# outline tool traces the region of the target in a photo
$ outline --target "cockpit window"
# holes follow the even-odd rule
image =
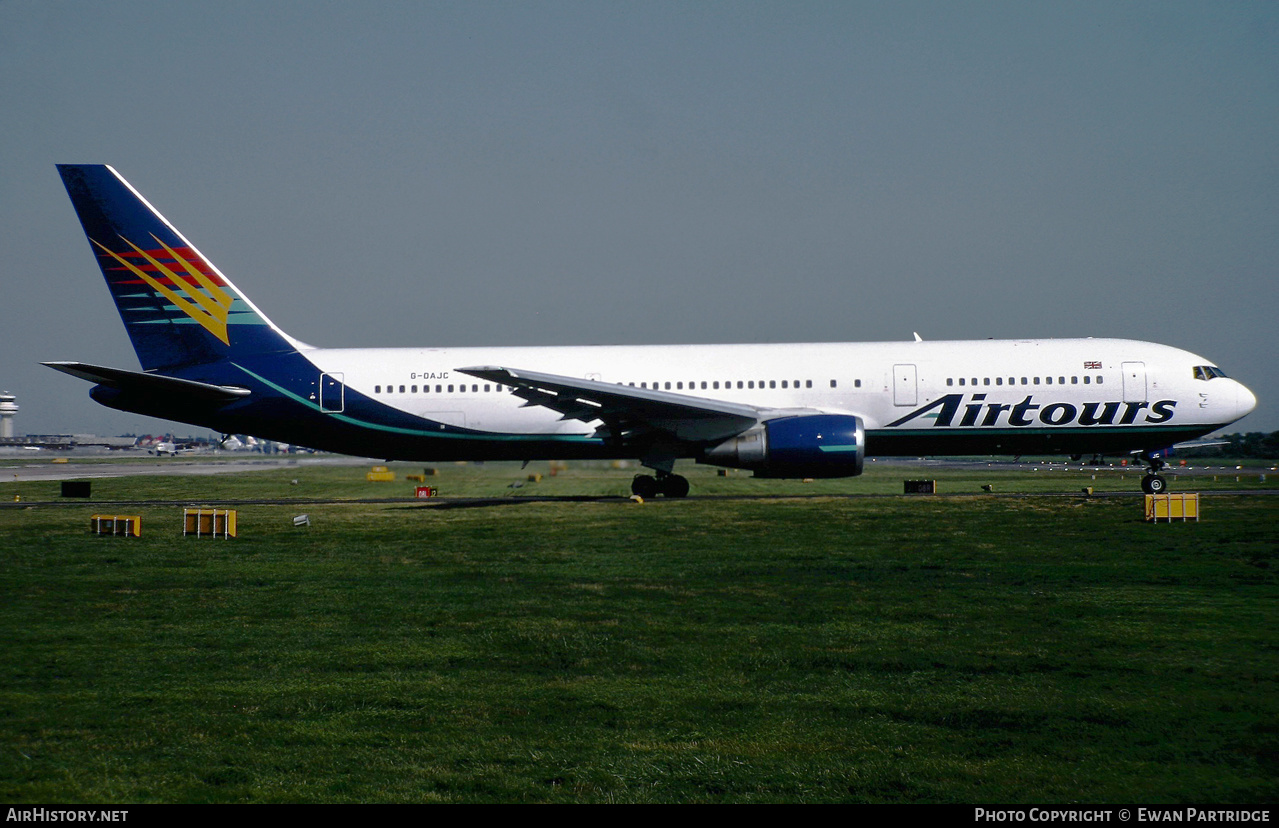
[[[1224,378],[1227,376],[1221,369],[1214,366],[1196,366],[1194,369],[1194,378],[1200,380],[1210,380],[1214,378]]]

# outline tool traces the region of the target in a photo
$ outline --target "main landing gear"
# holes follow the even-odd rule
[[[685,498],[689,492],[689,484],[686,478],[680,475],[658,471],[656,476],[645,474],[637,474],[633,479],[631,487],[633,494],[645,500],[655,498],[659,493],[669,498]]]

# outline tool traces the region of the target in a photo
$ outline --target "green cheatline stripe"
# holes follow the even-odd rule
[[[462,434],[431,430],[396,427],[357,419],[344,414],[325,411],[319,408],[316,403],[299,396],[244,367],[232,362],[233,366],[239,369],[287,397],[305,406],[310,407],[340,421],[360,427],[390,433],[448,439],[497,441],[525,441],[546,440],[560,442],[603,442],[584,435],[571,435],[469,434]]]
[[[855,445],[824,445],[818,447],[823,452],[856,452],[859,446]]]

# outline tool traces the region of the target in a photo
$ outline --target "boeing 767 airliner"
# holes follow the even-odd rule
[[[1121,339],[917,341],[867,343],[460,348],[337,349],[312,347],[284,333],[109,165],[59,165],[61,176],[140,361],[142,372],[67,361],[44,364],[94,383],[90,398],[116,409],[335,452],[392,460],[635,459],[656,473],[637,475],[631,487],[640,496],[684,497],[689,482],[673,470],[678,459],[743,469],[771,478],[846,477],[861,474],[865,456],[1008,454],[1134,454],[1150,465],[1142,487],[1148,492],[1164,491],[1162,451],[1232,423],[1254,410],[1255,395],[1204,358],[1169,346]]]

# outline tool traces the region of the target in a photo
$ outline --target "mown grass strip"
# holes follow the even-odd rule
[[[1146,525],[1135,499],[925,498],[559,503],[452,510],[358,504],[311,507],[312,526],[294,528],[291,506],[246,506],[234,541],[181,539],[179,508],[144,509],[142,539],[93,538],[75,508],[0,511],[0,648],[0,795],[12,802],[458,801],[1273,802],[1277,790],[1276,509],[1270,497],[1211,497],[1200,524]],[[199,487],[225,492],[306,486],[346,492],[367,487],[349,469],[324,471],[295,485],[272,472]],[[191,482],[171,477],[119,482],[122,495],[167,497]],[[458,470],[449,487],[492,488],[487,473]],[[601,486],[624,486],[630,475],[597,472]]]

